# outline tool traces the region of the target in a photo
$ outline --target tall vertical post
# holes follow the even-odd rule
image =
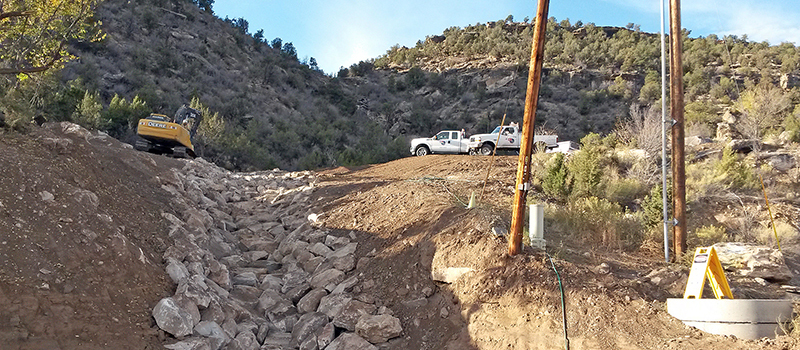
[[[531,155],[533,143],[535,115],[537,107],[542,71],[547,20],[549,5],[549,0],[538,0],[538,5],[532,44],[532,49],[527,88],[521,139],[514,201],[512,214],[511,235],[509,242],[509,255],[513,256],[519,253],[522,247],[522,234],[524,223],[527,193],[529,188]]]
[[[669,262],[669,226],[667,184],[667,135],[666,137],[667,123],[666,117],[667,109],[666,82],[667,73],[666,58],[665,29],[665,15],[664,11],[665,5],[665,0],[661,0],[660,5],[660,33],[661,55],[661,86],[662,130],[662,198],[663,220],[663,235],[665,262]]]
[[[670,72],[671,114],[674,124],[672,130],[672,157],[674,218],[678,221],[673,230],[674,234],[675,254],[676,260],[687,250],[686,238],[685,191],[684,124],[684,100],[682,58],[682,32],[680,14],[680,0],[670,0],[670,27],[671,57]]]

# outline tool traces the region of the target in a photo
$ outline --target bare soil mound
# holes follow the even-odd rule
[[[363,271],[377,281],[376,291],[387,306],[399,306],[404,327],[409,333],[410,348],[431,349],[559,349],[565,345],[558,280],[550,261],[542,252],[528,249],[516,257],[507,257],[507,237],[492,234],[492,227],[508,227],[517,157],[498,157],[478,209],[467,210],[464,205],[473,192],[481,193],[489,157],[449,156],[427,156],[403,159],[354,171],[321,172],[321,189],[315,192],[319,202],[325,203],[322,226],[362,232],[359,236],[370,238],[359,248],[370,257]],[[570,349],[693,349],[701,348],[754,349],[788,349],[798,345],[792,338],[784,337],[773,340],[749,341],[707,334],[686,326],[666,313],[664,300],[682,295],[687,273],[685,268],[664,263],[658,247],[644,246],[635,252],[571,246],[564,238],[569,232],[554,232],[548,249],[563,282]],[[450,284],[431,281],[431,272],[455,267],[473,269]],[[760,292],[760,297],[777,297],[782,294],[773,287]],[[652,272],[660,274],[659,284],[645,277]],[[743,283],[731,283],[747,291],[751,286]],[[610,272],[603,271],[602,263],[608,265]]]
[[[166,243],[167,226],[159,213],[169,210],[167,197],[154,179],[161,173],[182,163],[177,161],[131,150],[112,138],[87,132],[70,124],[51,124],[44,128],[33,128],[28,134],[4,133],[0,138],[0,228],[0,341],[5,349],[158,349],[162,347],[152,324],[151,309],[159,299],[170,292],[161,259]]]

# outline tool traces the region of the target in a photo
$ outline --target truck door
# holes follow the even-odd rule
[[[456,131],[451,131],[450,134],[451,134],[450,141],[448,144],[447,152],[456,154],[461,153],[465,153],[467,150],[467,145],[464,139],[460,136],[460,132]]]
[[[515,127],[507,126],[502,128],[500,132],[500,136],[498,142],[498,148],[515,148],[519,147],[520,141],[520,137]]]
[[[431,151],[437,153],[444,153],[448,152],[448,149],[450,141],[450,131],[442,131],[434,137],[435,141],[431,145]]]

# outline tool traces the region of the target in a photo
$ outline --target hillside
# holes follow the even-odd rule
[[[532,24],[509,19],[443,30],[442,34],[422,38],[414,48],[391,47],[384,56],[352,65],[333,76],[324,75],[311,61],[301,63],[289,38],[266,40],[262,31],[251,35],[245,19],[221,19],[185,0],[135,1],[107,0],[97,14],[108,37],[101,42],[76,45],[71,50],[81,58],[33,87],[6,94],[6,113],[11,119],[41,116],[53,121],[70,120],[103,130],[127,142],[132,141],[132,121],[152,111],[171,115],[184,102],[206,107],[210,118],[198,141],[203,156],[229,169],[302,169],[383,162],[408,155],[407,140],[416,136],[428,136],[444,128],[466,129],[468,133],[486,132],[506,116],[509,121],[521,121]],[[605,27],[552,19],[548,23],[545,71],[537,120],[539,127],[576,142],[589,133],[611,134],[619,122],[648,113],[658,113],[660,76],[657,36],[630,28]],[[686,32],[685,58],[688,134],[715,138],[717,125],[728,110],[734,115],[758,115],[763,110],[777,111],[766,127],[754,128],[756,138],[797,130],[798,79],[800,56],[795,45],[756,43],[735,36],[692,38]],[[759,99],[775,101],[772,106],[758,107]],[[40,101],[27,107],[18,101]],[[135,108],[125,105],[138,97]],[[120,110],[118,96],[125,99]]]

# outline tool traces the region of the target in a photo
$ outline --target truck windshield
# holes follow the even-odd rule
[[[501,126],[499,126],[495,128],[491,133],[492,134],[494,134],[499,133],[499,132],[501,128]]]

